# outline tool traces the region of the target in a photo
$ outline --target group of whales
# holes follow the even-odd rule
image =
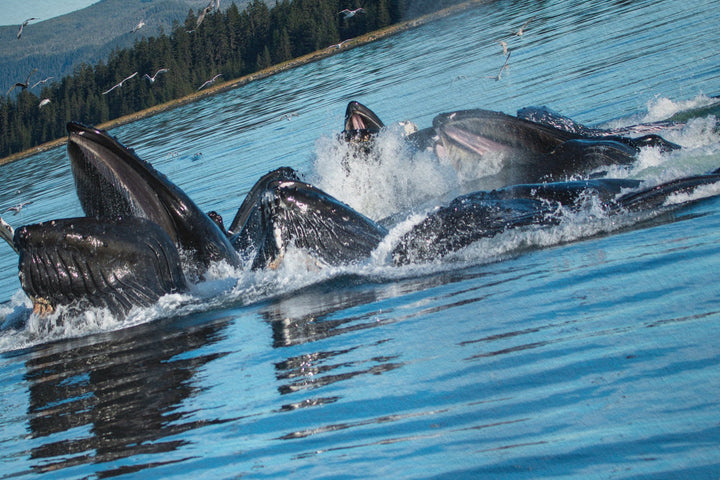
[[[260,269],[278,267],[290,246],[303,250],[319,266],[350,264],[368,259],[388,234],[388,225],[373,220],[305,181],[292,168],[284,167],[267,173],[252,187],[227,229],[217,213],[204,213],[186,193],[104,130],[69,122],[67,151],[84,217],[58,219],[13,229],[3,221],[0,233],[18,253],[20,285],[32,301],[34,312],[41,315],[59,310],[75,312],[91,307],[107,308],[115,315],[124,316],[134,307],[149,307],[165,294],[187,291],[216,262],[226,262],[230,267]],[[438,115],[430,128],[409,133],[405,141],[419,150],[428,149],[449,163],[481,162],[490,157],[503,163],[491,182],[501,182],[503,186],[465,194],[432,210],[394,243],[389,257],[394,265],[433,261],[465,247],[478,240],[526,225],[557,225],[563,212],[581,210],[589,195],[597,199],[607,215],[661,209],[670,195],[693,192],[699,186],[720,182],[720,169],[706,174],[679,178],[659,185],[644,186],[642,181],[593,177],[599,167],[633,162],[640,148],[649,145],[665,150],[681,148],[654,134],[659,124],[637,125],[635,138],[617,132],[586,128],[546,108],[528,108],[515,117],[485,110],[467,110]],[[384,125],[374,112],[357,102],[350,102],[346,111],[344,128],[341,139],[365,151]],[[667,129],[680,122],[667,121],[661,125]]]

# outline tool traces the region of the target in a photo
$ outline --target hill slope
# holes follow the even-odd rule
[[[207,5],[208,0],[103,0],[86,8],[68,14],[43,21],[32,22],[24,28],[22,38],[16,39],[18,26],[0,26],[0,95],[17,81],[24,80],[34,68],[39,69],[30,80],[37,81],[52,75],[57,79],[71,73],[79,63],[94,64],[107,58],[113,49],[132,46],[135,41],[145,36],[156,36],[162,31],[169,32],[174,22],[183,23],[190,9],[197,12]],[[235,0],[235,4],[242,10],[249,0]],[[146,25],[135,33],[130,32],[142,20]],[[227,8],[231,2],[221,2],[221,10]],[[42,11],[35,14],[42,19]]]

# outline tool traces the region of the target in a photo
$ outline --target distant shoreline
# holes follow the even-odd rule
[[[98,129],[106,130],[152,116],[196,101],[206,97],[231,90],[257,80],[263,79],[281,72],[326,58],[337,53],[373,42],[422,25],[427,23],[459,12],[478,4],[483,3],[487,0],[469,0],[457,5],[410,20],[396,24],[356,37],[346,40],[339,49],[331,46],[305,55],[223,83],[189,95],[96,125]],[[0,166],[64,145],[67,141],[67,137],[62,137],[0,159]]]

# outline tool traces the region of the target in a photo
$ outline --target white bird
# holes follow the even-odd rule
[[[535,17],[532,17],[526,21],[520,28],[520,29],[515,32],[516,37],[517,36],[521,36],[524,34],[524,30],[527,26],[534,18]]]
[[[26,19],[20,26],[17,35],[17,37],[18,41],[21,37],[23,30],[24,27],[27,26],[29,22],[33,20],[37,20],[38,18],[33,17]]]
[[[346,39],[337,44],[331,45],[328,47],[326,48],[331,49],[340,49],[344,43],[345,43],[351,39]]]
[[[135,33],[146,25],[146,23],[142,20],[131,30],[131,33]]]
[[[134,72],[134,73],[127,77],[117,84],[112,87],[106,91],[101,94],[105,95],[110,92],[115,89],[123,86],[124,82],[134,77],[138,74],[138,72]]]
[[[50,76],[33,84],[30,88],[32,89],[41,84],[44,84],[54,77],[55,76]]]
[[[345,9],[337,13],[339,14],[343,14],[345,16],[342,18],[346,19],[350,18],[354,16],[359,13],[365,13],[365,9],[361,8],[354,9],[356,10]]]
[[[283,115],[282,115],[281,119],[284,119],[289,121],[294,117],[296,117],[300,115],[296,112],[291,112]]]
[[[206,7],[202,10],[198,16],[196,23],[196,29],[198,28],[204,19],[207,13],[208,13],[212,10],[213,6],[212,1],[211,4]]]
[[[164,68],[160,68],[152,77],[146,73],[144,74],[144,78],[147,78],[150,82],[151,84],[155,82],[156,80],[157,75],[159,74],[168,72],[168,69]]]
[[[38,105],[38,108],[41,108],[46,105],[52,102],[50,100],[49,98],[43,98]]]
[[[216,81],[218,77],[222,76],[222,74],[216,74],[212,79],[208,80],[201,85],[197,90],[199,91],[200,90],[206,86],[211,85]]]
[[[510,56],[510,53],[508,53],[505,62],[496,76],[488,76],[485,78],[490,78],[499,81],[504,70],[507,67]]]
[[[24,83],[22,82],[16,82],[6,93],[7,96],[11,91],[17,87],[19,87],[23,90],[27,89],[29,85],[29,80],[32,75],[39,69],[35,68],[34,68],[27,77]]]
[[[507,42],[502,40],[498,40],[497,42],[502,48],[502,54],[506,56],[508,53]]]
[[[25,206],[33,203],[33,201],[29,201],[27,202],[23,202],[15,206],[12,206],[5,210],[5,212],[14,211],[13,215],[17,215]]]

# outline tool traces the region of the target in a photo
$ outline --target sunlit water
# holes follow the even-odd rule
[[[379,141],[381,163],[344,170],[337,168],[346,152],[335,141],[348,100],[358,100],[375,110],[386,123],[409,119],[424,128],[439,112],[478,107],[511,113],[527,105],[547,105],[584,123],[621,125],[661,119],[720,94],[720,10],[714,2],[495,2],[163,114],[121,127],[111,132],[184,189],[203,209],[220,211],[229,221],[254,182],[268,170],[288,164],[325,190],[375,219],[398,213],[403,218],[369,260],[358,266],[309,272],[301,255],[289,258],[277,272],[216,272],[186,295],[165,297],[157,306],[118,321],[100,310],[61,325],[31,317],[17,278],[17,258],[8,247],[0,248],[0,316],[0,393],[0,477],[95,478],[125,474],[153,478],[541,478],[717,478],[720,473],[720,352],[719,348],[720,200],[712,197],[659,217],[642,219],[570,218],[557,227],[517,232],[482,241],[440,263],[394,268],[386,258],[394,238],[421,218],[428,205],[464,192],[469,172],[452,172],[426,156],[408,154],[392,125]],[[17,216],[2,214],[14,226],[82,214],[63,147],[0,168],[0,208],[32,200]],[[685,148],[669,155],[647,149],[633,166],[610,173],[655,182],[720,167],[720,141],[713,118],[701,118],[665,136]],[[491,80],[505,60],[496,39],[505,38],[532,16],[524,36],[510,38],[511,62],[500,81]]]

